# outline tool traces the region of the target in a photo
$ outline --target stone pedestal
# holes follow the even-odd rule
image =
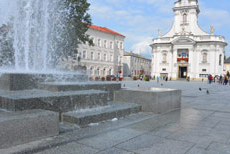
[[[31,111],[16,112],[12,112],[0,113],[0,149],[9,147],[33,141],[43,139],[50,137],[55,136],[59,134],[59,118],[57,113],[49,111],[39,110],[29,110]]]
[[[131,88],[129,89],[125,89],[115,92],[115,101],[131,103],[133,103],[141,105],[144,112],[152,112],[158,114],[165,113],[173,110],[178,109],[181,107],[181,90],[168,89],[158,88]]]
[[[7,74],[2,74],[0,77],[0,89],[10,91],[25,90],[30,89],[34,89],[38,88],[38,84],[44,82],[55,82],[53,81],[60,82],[84,82],[88,80],[88,76],[84,74],[32,74],[14,73],[5,73]]]

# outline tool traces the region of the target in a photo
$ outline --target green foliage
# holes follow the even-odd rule
[[[73,56],[77,54],[77,48],[80,43],[89,43],[89,45],[93,45],[93,42],[86,33],[88,29],[91,24],[91,18],[89,14],[87,12],[89,9],[90,4],[86,1],[88,0],[64,0],[64,7],[68,10],[66,15],[65,16],[65,24],[66,22],[65,29],[65,36],[67,44],[65,51],[65,55],[68,56]]]
[[[6,24],[8,25],[2,25],[0,28],[0,65],[1,67],[8,66],[13,66],[15,62],[14,56],[13,39],[13,30],[12,19]]]

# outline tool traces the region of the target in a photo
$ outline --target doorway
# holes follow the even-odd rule
[[[187,77],[187,67],[183,66],[179,66],[179,76],[177,76],[181,79],[186,79]]]

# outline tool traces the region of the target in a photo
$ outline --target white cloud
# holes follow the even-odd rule
[[[151,48],[150,46],[151,42],[151,38],[146,38],[146,39],[133,45],[131,48],[131,52],[132,51],[135,53],[141,54],[144,55],[142,54],[150,56],[151,54]]]

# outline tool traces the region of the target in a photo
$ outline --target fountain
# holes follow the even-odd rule
[[[79,72],[72,72],[64,71],[58,65],[60,60],[65,55],[61,55],[60,48],[61,44],[67,41],[62,38],[62,34],[65,24],[63,20],[66,10],[62,9],[62,0],[10,0],[12,1],[4,0],[5,4],[10,3],[10,10],[14,10],[6,15],[8,20],[6,20],[0,30],[0,43],[4,43],[4,48],[0,48],[0,117],[0,130],[3,130],[3,134],[0,133],[0,149],[52,136],[58,135],[59,131],[59,121],[64,121],[81,125],[86,125],[90,123],[125,116],[129,114],[139,112],[141,108],[140,105],[130,104],[121,104],[113,102],[114,98],[114,91],[121,89],[121,83],[92,82],[88,82],[88,77],[85,73]],[[13,124],[15,119],[18,123]]]
[[[13,11],[12,12],[6,11],[5,17],[6,21],[0,20],[4,24],[0,29],[0,110],[0,148],[7,148],[17,145],[54,136],[59,134],[59,122],[64,122],[76,124],[82,126],[102,121],[126,116],[141,111],[142,105],[138,104],[128,103],[127,96],[135,98],[135,93],[141,93],[144,97],[146,93],[154,99],[156,92],[148,90],[147,92],[139,89],[137,91],[127,90],[121,90],[121,83],[115,82],[89,82],[87,74],[80,72],[70,72],[61,70],[59,63],[64,55],[61,54],[62,44],[66,41],[62,34],[65,24],[64,20],[65,10],[61,8],[62,0],[1,0],[0,5],[4,3],[12,8],[3,7]],[[176,92],[177,98],[172,97],[165,103],[170,104],[171,98],[180,101],[180,92]],[[165,112],[180,105],[177,104],[161,111]],[[165,108],[164,105],[157,108]],[[170,95],[175,94],[170,91]],[[157,95],[162,94],[158,92]]]

